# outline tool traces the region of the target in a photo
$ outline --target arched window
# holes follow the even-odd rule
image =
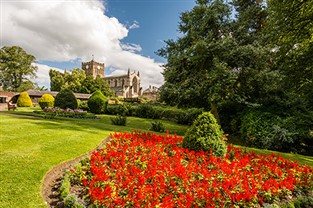
[[[139,93],[137,92],[138,90],[138,82],[136,77],[134,77],[132,81],[133,90],[135,90],[132,92]]]
[[[117,80],[115,80],[115,87],[117,87]]]

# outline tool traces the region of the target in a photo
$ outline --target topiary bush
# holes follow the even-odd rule
[[[22,92],[22,94],[21,92],[17,101],[17,106],[20,107],[30,107],[32,106],[32,102],[30,97],[29,96],[27,92]]]
[[[126,116],[116,115],[118,116],[116,116],[112,118],[111,119],[112,124],[116,125],[125,126],[126,126],[127,118]]]
[[[73,109],[77,109],[78,105],[77,100],[74,94],[71,90],[67,89],[63,89],[56,95],[55,102],[55,107],[58,107],[62,109],[66,109],[68,108]]]
[[[54,106],[54,100],[55,100],[53,96],[49,94],[44,94],[39,100],[39,104],[42,110],[43,109],[47,107],[53,108]]]
[[[223,132],[217,122],[213,115],[209,112],[205,112],[198,116],[198,117],[187,131],[185,136],[183,140],[183,147],[191,150],[198,151],[202,150],[204,151],[208,151],[212,150],[212,153],[216,156],[225,156],[227,149],[226,143],[222,139]]]
[[[107,107],[108,101],[106,97],[104,96],[100,90],[98,90],[94,92],[88,100],[88,102],[87,103],[90,110],[90,112],[98,114],[103,113],[105,112]]]
[[[154,122],[152,122],[151,125],[150,129],[151,131],[160,132],[164,132],[165,130],[165,128],[162,122],[156,121]]]

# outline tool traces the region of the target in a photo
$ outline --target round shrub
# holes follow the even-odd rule
[[[105,112],[106,110],[107,105],[108,101],[106,97],[104,96],[100,90],[98,90],[94,92],[88,100],[88,102],[87,103],[90,110],[90,112],[98,114]]]
[[[73,109],[77,109],[78,105],[76,98],[72,91],[68,89],[63,89],[56,95],[55,102],[55,107],[58,107],[62,109],[66,109],[68,108]]]
[[[42,109],[47,108],[45,107],[49,107],[53,108],[54,106],[54,100],[55,100],[53,96],[49,94],[44,94],[39,100],[39,104]]]
[[[183,147],[191,150],[198,151],[202,150],[204,151],[208,151],[212,150],[212,153],[216,156],[225,156],[227,149],[226,143],[222,139],[223,132],[217,122],[213,115],[209,112],[205,112],[198,116],[198,117],[194,122],[192,126],[188,130],[183,140]]]
[[[20,107],[30,107],[32,106],[32,102],[30,97],[29,96],[27,92],[24,92],[20,93],[20,95],[17,101],[17,106]]]

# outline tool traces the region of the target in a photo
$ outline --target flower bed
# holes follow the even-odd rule
[[[44,118],[64,117],[69,118],[93,118],[91,119],[98,118],[94,115],[96,114],[89,113],[86,111],[79,109],[63,109],[56,107],[52,108],[50,107],[46,107],[42,110],[44,111],[34,111],[34,113],[41,114],[43,114]]]
[[[259,155],[253,152],[247,152],[241,149],[229,146],[226,158],[215,157],[205,152],[198,152],[190,151],[181,147],[182,137],[171,135],[157,135],[149,133],[132,132],[134,133],[111,133],[112,140],[103,149],[93,152],[88,163],[85,163],[73,172],[74,177],[79,178],[81,182],[86,188],[90,203],[104,207],[229,207],[236,205],[242,207],[259,207],[265,204],[279,203],[285,200],[289,200],[299,195],[303,196],[312,192],[313,182],[313,169],[282,158],[278,155]]]

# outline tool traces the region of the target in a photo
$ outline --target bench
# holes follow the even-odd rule
[[[10,109],[14,110],[12,111],[16,110],[16,104],[13,104],[9,102],[8,105],[8,110],[12,110]]]

